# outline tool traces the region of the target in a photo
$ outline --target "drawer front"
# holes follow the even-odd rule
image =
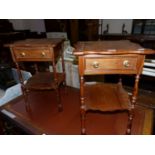
[[[132,73],[136,73],[138,70],[138,56],[115,56],[113,57],[106,57],[102,58],[98,57],[99,58],[85,58],[84,60],[85,68],[84,70],[85,74],[99,74],[104,73],[118,74],[125,73],[123,74]]]
[[[47,59],[51,59],[52,57],[52,52],[50,50],[44,49],[39,50],[35,49],[15,49],[14,51],[14,55],[17,61],[22,61],[26,60],[24,61],[38,60],[42,61]]]

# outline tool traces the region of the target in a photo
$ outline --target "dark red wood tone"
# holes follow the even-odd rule
[[[145,57],[146,54],[155,54],[155,51],[150,49],[144,49],[139,45],[126,40],[122,40],[120,41],[96,41],[78,42],[75,47],[74,55],[78,56],[79,63],[80,85],[81,110],[81,133],[86,135],[85,119],[86,121],[85,115],[87,110],[93,110],[97,111],[106,112],[104,111],[110,112],[126,110],[128,113],[128,122],[126,132],[126,134],[131,134],[132,123],[134,111],[134,107],[136,103],[137,98],[139,78],[142,71]],[[84,82],[85,75],[97,75],[114,74],[132,74],[136,75],[135,78],[135,82],[132,94],[131,101],[127,91],[124,90],[122,84],[121,80],[119,80],[118,84],[92,83],[94,84]]]
[[[18,72],[22,86],[23,94],[24,94],[25,102],[28,103],[28,99],[27,95],[30,90],[55,90],[57,93],[59,110],[62,110],[62,105],[59,98],[60,98],[59,90],[58,90],[61,83],[65,83],[65,71],[62,46],[63,42],[63,39],[26,39],[28,40],[20,41],[16,42],[10,45],[12,56],[18,70]],[[41,73],[39,72],[36,64],[35,63],[35,68],[36,74],[31,77],[27,82],[28,83],[24,84],[19,65],[20,62],[26,62],[24,61],[29,62],[27,61],[36,62],[51,62],[53,66],[53,72],[45,72]],[[63,73],[57,73],[56,66],[57,59],[61,56],[62,60],[62,63]]]

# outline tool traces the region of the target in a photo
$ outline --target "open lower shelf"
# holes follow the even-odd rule
[[[128,93],[125,91],[120,83],[116,84],[106,83],[85,83],[84,88],[84,102],[86,106],[86,110],[93,110],[108,111],[125,110],[127,110],[131,108],[131,104]]]
[[[54,74],[50,72],[41,72],[39,73],[38,73],[32,76],[28,81],[25,86],[28,89],[37,90],[41,90],[56,89],[59,85],[61,83],[64,81],[64,77],[62,73],[57,73],[57,84],[54,80]]]

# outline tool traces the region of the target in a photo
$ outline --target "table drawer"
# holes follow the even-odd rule
[[[50,50],[44,49],[39,50],[41,49],[15,49],[14,52],[15,57],[18,61],[22,60],[20,61],[24,60],[29,59],[27,60],[34,59],[44,59],[48,58],[47,59],[52,57],[52,52]]]
[[[107,57],[89,58],[85,58],[85,65],[84,69],[86,74],[92,74],[109,73],[125,73],[125,72],[129,73],[129,71],[135,73],[136,73],[137,69],[138,60],[138,56],[115,56],[111,57]]]

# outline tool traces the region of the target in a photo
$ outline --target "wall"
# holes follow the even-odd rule
[[[104,19],[99,21],[101,25],[102,22],[102,32],[106,30],[106,25],[109,24],[109,33],[122,33],[122,25],[125,24],[125,30],[129,33],[131,33],[132,29],[132,24],[133,20],[131,19]],[[99,34],[101,34],[101,30],[99,27]]]
[[[16,30],[21,30],[25,29],[24,26],[24,20],[20,19],[19,20],[13,19],[9,19],[9,21],[13,24],[13,28]]]
[[[38,33],[47,31],[45,29],[45,27],[44,20],[42,19],[10,19],[9,21],[12,23],[15,30],[21,30],[28,29],[32,31],[37,31]],[[98,21],[101,23],[102,21],[102,33],[105,29],[106,31],[106,25],[109,24],[109,33],[122,33],[122,25],[124,24],[126,25],[125,30],[127,30],[128,33],[131,33],[132,27],[132,21],[134,20],[130,19],[103,19]],[[101,29],[99,27],[99,34],[101,33]]]
[[[44,20],[42,19],[10,19],[8,20],[12,23],[15,30],[23,30],[28,29],[32,31],[35,31],[39,33],[41,32],[45,32],[45,27]]]

